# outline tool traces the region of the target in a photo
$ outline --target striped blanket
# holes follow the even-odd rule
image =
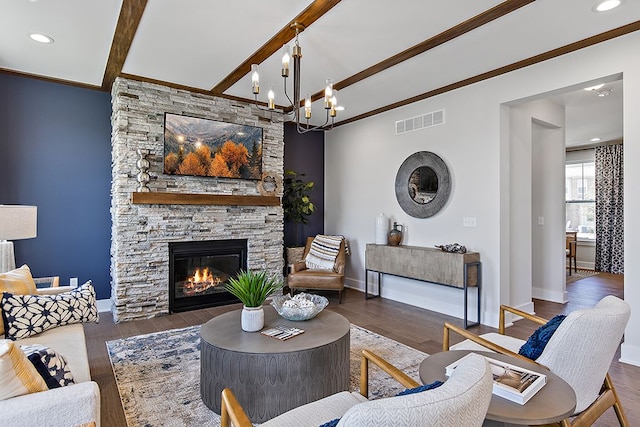
[[[340,246],[344,238],[343,236],[316,235],[310,247],[310,249],[305,259],[305,264],[308,269],[317,269],[332,270],[334,266],[336,258],[339,252]]]

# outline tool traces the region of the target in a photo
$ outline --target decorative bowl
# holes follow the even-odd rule
[[[288,295],[272,297],[271,304],[280,315],[287,320],[296,321],[303,321],[311,319],[323,310],[328,304],[327,298],[319,295],[301,293],[292,297]]]

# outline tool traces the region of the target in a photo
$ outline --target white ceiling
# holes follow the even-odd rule
[[[341,0],[299,34],[302,51],[302,94],[320,92],[327,77],[338,83],[433,37],[438,38],[452,27],[456,36],[339,91],[339,103],[347,108],[338,114],[338,122],[355,118],[406,100],[574,43],[628,24],[640,29],[640,1],[624,0],[619,8],[603,13],[593,13],[596,0],[507,0],[459,0],[446,2],[431,0]],[[132,30],[124,44],[114,37],[120,13],[145,4],[144,0],[4,0],[0,5],[0,16],[5,18],[0,26],[0,71],[30,75],[108,90],[109,63],[116,68],[116,74],[209,92],[214,88],[290,23],[308,6],[321,7],[333,0],[239,0],[229,1],[193,0],[148,0],[139,22],[120,21],[119,34]],[[608,97],[599,97],[580,90],[574,95],[555,96],[554,101],[567,104],[567,144],[582,145],[596,135],[606,140],[622,138],[622,82],[608,82],[615,87]],[[280,48],[260,64],[263,102],[270,83],[274,85],[277,105],[286,105],[280,74]],[[510,5],[525,5],[464,33],[459,25],[492,8]],[[223,91],[221,95],[251,99],[250,78],[248,72],[239,74],[237,82]],[[34,32],[45,33],[56,40],[50,45],[37,44],[26,36]],[[111,63],[109,55],[112,45],[125,52],[120,63]],[[314,103],[314,117],[317,121],[324,113],[319,101]]]

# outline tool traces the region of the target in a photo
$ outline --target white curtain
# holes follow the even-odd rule
[[[596,220],[596,231],[597,239],[596,243],[595,266],[596,271],[615,273],[624,273],[624,256],[623,239],[624,235],[623,212],[624,205],[623,190],[623,148],[622,144],[597,147],[595,152]]]

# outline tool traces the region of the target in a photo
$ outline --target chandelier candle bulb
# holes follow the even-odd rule
[[[326,82],[325,94],[324,99],[324,103],[325,109],[330,109],[331,107],[331,100],[333,89],[333,84],[331,79],[327,79]]]
[[[272,86],[268,92],[268,108],[271,110],[275,109],[275,104],[274,100],[275,96]]]
[[[260,94],[259,93],[259,80],[258,65],[256,64],[252,64],[251,68],[252,74],[252,91],[254,95]]]
[[[290,57],[289,50],[290,52],[289,46],[285,44],[283,47],[282,66],[282,70],[281,75],[285,78],[289,76],[289,71]]]
[[[308,121],[311,117],[311,98],[309,94],[306,94],[305,101],[305,117]]]

